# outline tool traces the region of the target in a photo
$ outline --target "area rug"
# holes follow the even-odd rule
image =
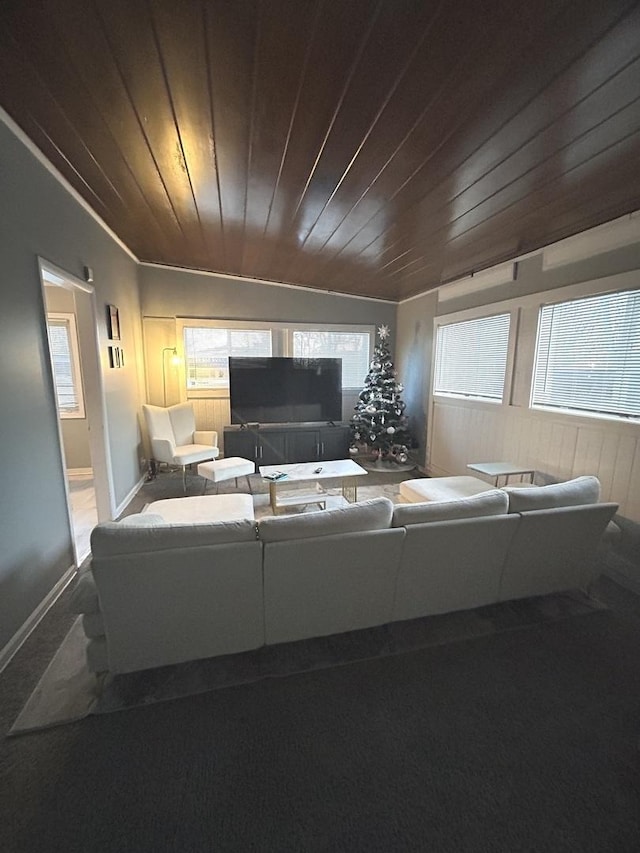
[[[98,715],[200,694],[226,687],[338,666],[375,658],[397,655],[423,648],[465,641],[492,634],[525,629],[546,622],[570,618],[583,618],[592,613],[607,609],[604,604],[578,591],[507,602],[471,610],[433,616],[336,635],[265,647],[253,651],[158,668],[135,673],[97,678],[87,671],[84,654],[86,642],[80,618],[76,620],[8,734],[18,735],[76,721],[90,715]]]

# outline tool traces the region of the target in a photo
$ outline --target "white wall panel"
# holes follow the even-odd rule
[[[548,412],[459,400],[437,398],[433,402],[429,471],[436,476],[468,475],[467,463],[483,461],[509,461],[534,467],[539,473],[539,480],[565,480],[585,474],[597,475],[602,484],[602,499],[619,502],[621,515],[640,523],[640,425],[609,420],[582,418]]]

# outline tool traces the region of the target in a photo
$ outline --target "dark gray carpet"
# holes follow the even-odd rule
[[[640,731],[640,628],[637,603],[609,583],[609,606],[620,599],[625,608],[590,613],[463,641],[289,677],[272,679],[89,719],[54,730],[6,740],[1,745],[0,848],[4,851],[319,851],[630,851],[638,850],[638,735]]]

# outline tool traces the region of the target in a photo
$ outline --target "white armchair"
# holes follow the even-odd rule
[[[155,461],[182,468],[183,476],[183,489],[186,489],[185,471],[187,465],[218,458],[217,431],[199,431],[195,429],[195,417],[192,405],[188,402],[164,408],[151,405],[142,405],[151,445],[152,457]]]

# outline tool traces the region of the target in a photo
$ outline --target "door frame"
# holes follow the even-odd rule
[[[86,416],[88,425],[90,454],[92,463],[98,522],[112,520],[116,509],[108,431],[107,412],[101,363],[96,288],[44,258],[37,256],[44,312],[46,324],[47,307],[45,285],[49,273],[49,282],[71,291],[74,296],[78,342]],[[73,530],[70,498],[67,479],[61,421],[58,410],[58,438],[61,460],[65,470],[64,480],[71,532]],[[52,370],[50,375],[54,400],[58,409]],[[49,347],[48,335],[45,335],[47,351]]]

